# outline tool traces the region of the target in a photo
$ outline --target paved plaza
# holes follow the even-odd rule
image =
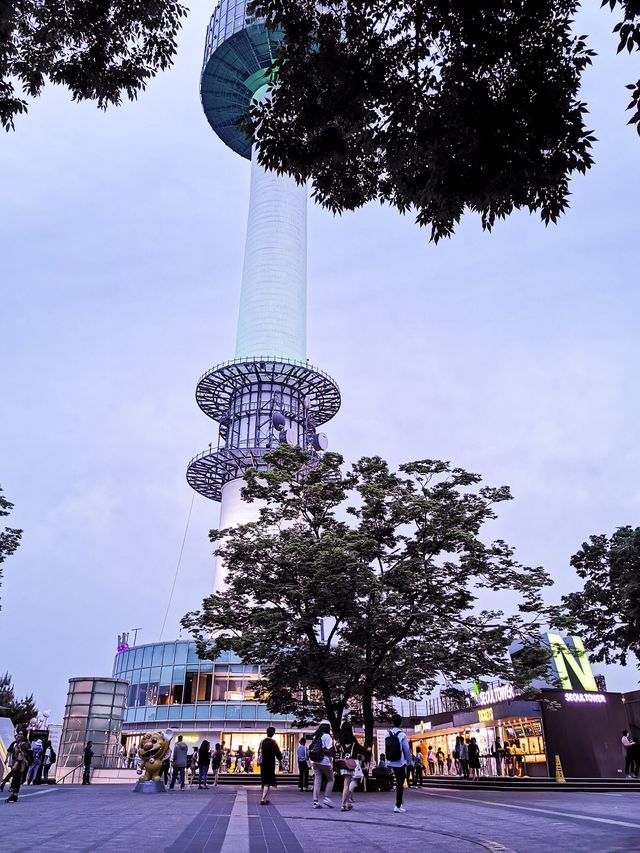
[[[338,808],[313,811],[310,796],[288,787],[276,791],[270,806],[261,806],[257,787],[223,786],[205,791],[194,789],[157,795],[135,795],[128,785],[94,785],[87,787],[68,785],[24,791],[17,805],[0,802],[1,850],[10,853],[76,851],[198,853],[340,853],[344,851],[376,851],[420,850],[465,853],[476,851],[535,853],[545,851],[592,851],[608,853],[640,851],[640,793],[550,793],[455,791],[408,791],[405,796],[406,814],[393,814],[393,794],[373,793],[358,796],[353,810],[343,814]]]

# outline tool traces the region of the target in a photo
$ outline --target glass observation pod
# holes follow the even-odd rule
[[[251,684],[259,677],[259,666],[243,664],[232,652],[225,653],[214,661],[199,659],[194,642],[180,640],[132,647],[118,652],[114,662],[114,678],[128,682],[122,729],[122,741],[127,748],[138,743],[140,734],[150,729],[170,728],[191,746],[198,746],[205,738],[213,744],[220,742],[234,753],[233,761],[235,770],[235,753],[240,745],[245,752],[249,746],[255,753],[267,727],[273,725],[277,732],[276,738],[282,750],[288,750],[290,768],[294,769],[295,747],[302,733],[311,734],[310,730],[292,729],[292,716],[271,713],[264,704],[255,699]]]

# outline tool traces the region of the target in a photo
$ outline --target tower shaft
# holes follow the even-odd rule
[[[250,197],[235,354],[237,359],[259,356],[273,356],[300,361],[306,359],[306,220],[307,198],[306,186],[298,184],[289,176],[268,172],[259,165],[255,151],[252,157]]]

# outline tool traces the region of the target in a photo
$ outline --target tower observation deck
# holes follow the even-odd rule
[[[187,481],[199,493],[221,504],[220,529],[253,519],[257,513],[255,506],[242,503],[240,492],[247,467],[265,467],[264,454],[283,443],[301,446],[313,457],[327,448],[327,437],[317,429],[336,414],[340,406],[340,392],[333,378],[308,364],[306,349],[306,187],[297,185],[292,178],[265,171],[252,155],[252,142],[238,126],[253,100],[268,92],[268,76],[278,45],[278,35],[267,31],[261,20],[247,14],[247,0],[222,0],[215,9],[207,33],[201,83],[201,99],[206,116],[214,132],[236,153],[251,161],[251,182],[235,358],[208,370],[197,383],[196,399],[203,412],[219,424],[218,442],[192,459],[187,468]],[[223,568],[217,563],[213,589],[223,586]]]

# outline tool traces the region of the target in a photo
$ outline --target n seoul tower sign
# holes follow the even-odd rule
[[[282,443],[299,445],[314,455],[327,449],[327,437],[317,428],[333,417],[340,408],[340,392],[333,378],[308,364],[306,349],[306,220],[307,190],[291,178],[266,171],[257,163],[250,140],[237,126],[253,99],[267,93],[266,81],[277,49],[277,36],[268,32],[261,21],[247,14],[247,0],[222,0],[215,10],[208,29],[201,81],[201,100],[211,128],[234,152],[251,161],[251,182],[235,358],[206,371],[197,384],[196,399],[202,411],[219,424],[218,443],[192,459],[187,468],[187,481],[197,492],[221,504],[219,528],[223,529],[252,519],[257,510],[241,501],[242,475],[248,467],[265,467],[264,454]],[[214,579],[215,591],[223,585],[223,569],[218,561]]]

